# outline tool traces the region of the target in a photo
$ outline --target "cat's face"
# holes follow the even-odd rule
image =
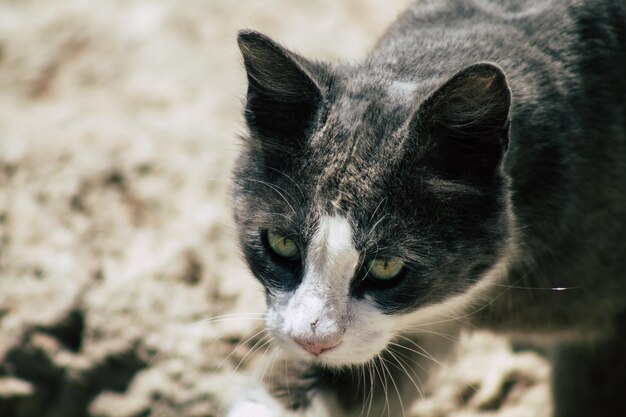
[[[293,54],[256,32],[243,32],[239,37],[249,81],[246,117],[250,133],[235,170],[234,209],[243,251],[251,270],[267,290],[267,327],[287,352],[333,366],[365,363],[381,352],[398,332],[461,315],[479,297],[478,292],[499,258],[507,237],[507,215],[503,178],[499,169],[508,141],[509,90],[502,72],[491,64],[479,64],[466,68],[447,80],[427,81],[399,80],[366,67],[331,69]]]

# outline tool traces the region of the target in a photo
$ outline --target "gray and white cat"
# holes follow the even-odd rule
[[[626,2],[622,0],[433,0],[415,2],[390,28],[367,57],[358,64],[331,65],[305,59],[255,31],[241,31],[238,39],[249,81],[245,114],[249,131],[234,173],[234,210],[243,252],[252,272],[267,290],[266,325],[285,355],[264,379],[268,383],[235,406],[229,415],[268,417],[283,415],[334,416],[402,415],[402,404],[417,396],[416,382],[425,376],[426,365],[406,369],[427,352],[447,350],[439,333],[452,334],[463,323],[507,333],[519,340],[549,342],[553,348],[555,417],[626,416],[626,58]]]

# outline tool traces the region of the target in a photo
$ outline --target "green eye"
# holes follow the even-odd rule
[[[368,275],[375,279],[380,280],[389,280],[394,278],[399,275],[402,270],[404,266],[404,262],[398,258],[376,258],[368,261]]]
[[[272,251],[278,255],[278,256],[292,260],[299,259],[300,255],[299,250],[295,242],[284,235],[278,232],[274,231],[268,231],[267,236],[268,242]]]

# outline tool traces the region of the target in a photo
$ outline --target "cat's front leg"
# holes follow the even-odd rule
[[[239,391],[241,393],[236,401],[229,408],[226,417],[294,417],[297,415],[290,411],[279,399],[272,395],[270,388],[266,383],[265,379],[260,377],[260,375],[257,371],[256,375],[248,377],[247,383],[242,385]]]
[[[257,391],[255,389],[255,393],[235,403],[228,413],[226,417],[247,417],[251,416],[260,417],[288,417],[284,410],[266,393]]]
[[[320,388],[323,383],[322,373],[309,363],[284,357],[268,359],[261,363],[255,376],[251,378],[247,386],[243,389],[244,395],[230,409],[226,417],[342,417],[346,415],[339,410],[332,396],[327,391]]]

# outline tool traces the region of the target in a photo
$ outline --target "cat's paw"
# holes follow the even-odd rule
[[[264,390],[260,387],[256,387],[255,389],[249,390],[245,399],[241,399],[233,405],[227,415],[227,417],[288,417],[293,415],[287,413],[281,405]]]
[[[306,410],[302,410],[298,412],[288,412],[273,399],[269,398],[262,401],[258,399],[249,399],[238,402],[231,408],[226,417],[327,417],[332,416],[336,417],[340,415],[335,413],[331,414],[324,403],[318,400],[312,402]]]
[[[272,405],[265,404],[250,400],[245,400],[235,404],[233,408],[228,412],[227,417],[286,417],[282,410]]]

